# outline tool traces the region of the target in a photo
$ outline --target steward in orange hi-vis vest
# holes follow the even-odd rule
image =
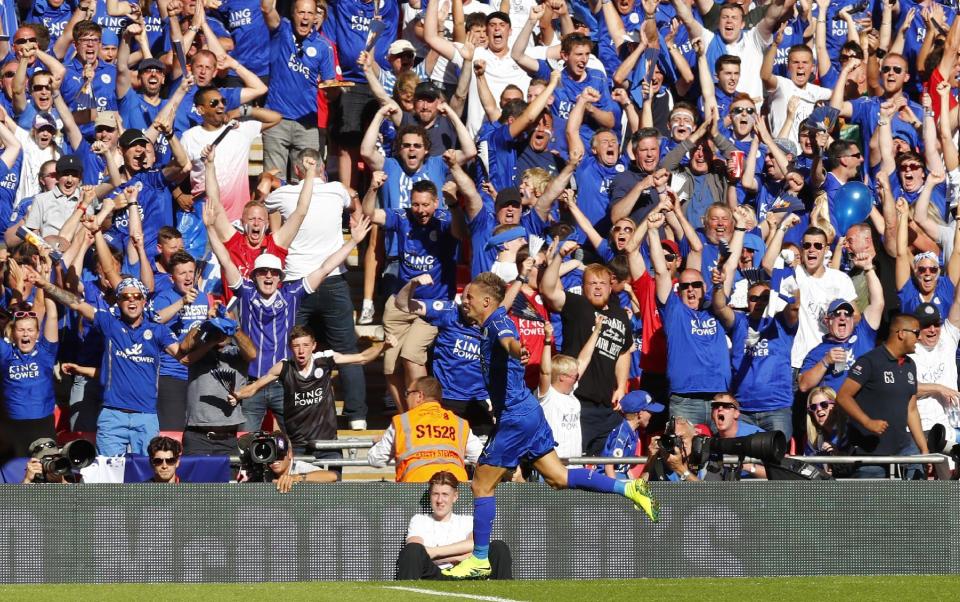
[[[402,414],[393,417],[392,421],[395,433],[396,482],[427,482],[437,471],[446,470],[455,475],[458,480],[464,481],[468,479],[464,466],[469,426],[466,421],[440,406],[439,402],[427,401]]]

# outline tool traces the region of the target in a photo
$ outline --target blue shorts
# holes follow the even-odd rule
[[[552,431],[546,420],[541,407],[538,405],[530,411],[522,414],[506,411],[501,414],[494,432],[487,442],[477,463],[511,469],[517,468],[521,460],[535,460],[553,451],[557,444],[553,437]]]

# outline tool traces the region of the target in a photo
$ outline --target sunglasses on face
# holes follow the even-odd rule
[[[862,158],[862,153],[858,152],[857,152],[844,156],[846,157],[858,159]]]
[[[900,170],[905,172],[914,171],[919,171],[923,170],[923,166],[918,163],[913,163],[909,164],[904,164],[900,166]]]
[[[400,145],[402,149],[421,149],[425,146],[421,143],[401,143],[401,145]]]
[[[38,316],[36,312],[32,311],[18,311],[13,313],[14,319],[31,318],[37,318]]]
[[[818,242],[802,242],[802,248],[806,250],[813,248],[819,251],[824,249],[824,243]]]
[[[281,273],[280,270],[269,268],[261,268],[257,270],[257,275],[272,276],[279,277]]]
[[[676,254],[670,253],[664,253],[664,258],[666,262],[672,262],[676,260],[677,256]]]
[[[822,401],[818,403],[816,402],[808,404],[807,409],[809,413],[816,413],[819,409],[826,410],[836,402],[831,401]]]
[[[37,43],[37,37],[30,37],[28,38],[18,38],[14,40],[14,45],[21,45],[29,43]]]
[[[852,317],[852,313],[844,309],[833,312],[829,317],[843,317],[845,318]]]
[[[630,226],[614,226],[612,229],[613,232],[618,232],[622,231],[627,232],[633,232],[634,228]]]
[[[940,268],[937,266],[917,266],[916,270],[918,274],[935,274],[939,272]]]
[[[690,288],[693,288],[698,290],[702,290],[705,284],[701,281],[694,281],[692,282],[684,282],[678,284],[678,291],[684,291]]]
[[[208,105],[209,107],[214,108],[215,108],[225,104],[222,98],[214,98],[209,100]]]
[[[913,333],[915,337],[919,337],[921,330],[919,329],[899,329],[899,332],[908,332]]]
[[[891,72],[898,75],[903,73],[904,70],[903,67],[895,65],[885,65],[881,67],[881,73],[885,74]]]
[[[43,91],[52,91],[52,86],[50,85],[40,84],[36,84],[31,87],[31,88],[34,92]]]
[[[765,293],[757,295],[748,295],[748,301],[754,303],[761,302],[769,300],[770,294],[768,293]]]
[[[711,408],[715,410],[720,409],[735,409],[735,405],[731,403],[714,403]]]
[[[739,115],[745,113],[748,115],[753,115],[756,113],[756,109],[753,107],[735,107],[730,110],[730,112],[735,115]]]
[[[166,465],[171,466],[175,465],[178,459],[177,457],[167,458],[163,458],[155,457],[151,459],[152,466],[157,466]]]
[[[118,296],[121,301],[141,301],[144,299],[144,295],[141,293],[125,293]]]

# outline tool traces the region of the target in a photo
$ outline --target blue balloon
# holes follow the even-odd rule
[[[839,189],[832,200],[832,212],[836,220],[837,236],[844,235],[851,226],[865,221],[870,214],[873,204],[873,196],[869,188],[861,182],[853,181],[845,184]]]

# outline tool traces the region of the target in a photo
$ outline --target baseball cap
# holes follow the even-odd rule
[[[388,55],[398,55],[404,53],[404,52],[415,53],[415,48],[410,41],[403,39],[397,39],[388,47]]]
[[[144,145],[149,141],[141,130],[132,128],[130,129],[126,129],[120,137],[119,142],[119,146],[124,149],[137,145]]]
[[[148,58],[141,60],[137,67],[137,71],[140,72],[150,69],[153,69],[163,71],[165,70],[162,62],[156,59],[152,58]]]
[[[508,14],[502,11],[495,11],[488,14],[485,19],[485,23],[488,24],[495,19],[500,19],[508,24],[512,23]]]
[[[414,99],[423,98],[427,98],[431,100],[442,99],[443,95],[441,90],[430,81],[418,83],[414,91]]]
[[[117,124],[116,118],[118,114],[114,111],[102,111],[98,113],[94,123],[96,128],[101,126],[115,128]]]
[[[521,196],[518,187],[507,187],[498,192],[495,203],[495,211],[505,206],[511,205],[522,206]]]
[[[827,314],[830,315],[841,309],[846,309],[851,313],[853,313],[854,309],[853,305],[849,302],[843,299],[834,299],[829,305],[827,310]]]
[[[56,130],[57,126],[55,121],[49,113],[39,113],[34,117],[33,124],[33,128],[38,130],[47,127]]]
[[[673,240],[669,239],[661,239],[661,247],[666,250],[678,256],[680,253],[679,245]]]
[[[761,252],[765,251],[765,246],[761,238],[755,234],[747,233],[744,237],[743,244],[744,248],[752,250],[756,252]]]
[[[796,156],[800,154],[796,143],[790,139],[784,138],[776,138],[774,141],[775,143],[784,153],[789,154]]]
[[[915,310],[914,315],[919,322],[921,329],[933,325],[938,325],[942,324],[942,318],[939,309],[935,304],[924,302],[919,305]]]
[[[69,172],[73,172],[82,173],[83,169],[81,159],[76,155],[63,155],[56,161],[56,173],[59,175]]]
[[[59,454],[59,449],[54,439],[50,438],[39,438],[30,443],[28,450],[32,458],[42,459],[49,456],[53,456]]]
[[[260,269],[272,269],[280,271],[283,275],[283,267],[281,259],[277,256],[269,253],[265,253],[258,256],[255,261],[253,269],[250,274]]]
[[[101,46],[107,47],[118,46],[119,44],[119,37],[112,29],[104,27],[101,36]]]
[[[646,391],[638,390],[629,393],[619,400],[622,413],[637,413],[641,411],[647,411],[651,413],[658,413],[665,410],[665,406],[659,403],[654,402],[651,397]]]
[[[729,403],[735,406],[739,410],[741,406],[736,398],[731,395],[725,395],[719,399],[715,399],[711,400],[711,406],[717,404],[724,404]]]

